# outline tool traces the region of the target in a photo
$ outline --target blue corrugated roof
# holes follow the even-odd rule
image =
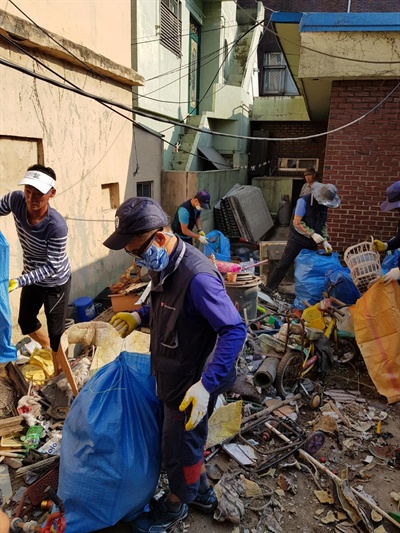
[[[271,21],[274,23],[299,23],[299,32],[337,32],[339,31],[350,32],[364,31],[362,32],[396,31],[400,31],[400,12],[391,13],[304,13],[278,12],[272,14]]]

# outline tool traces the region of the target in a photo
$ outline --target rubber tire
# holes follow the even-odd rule
[[[339,364],[347,364],[352,363],[360,356],[360,351],[356,342],[355,339],[344,337],[338,337],[338,349],[337,351],[335,345],[336,344],[332,343],[334,354]]]
[[[278,365],[276,373],[275,386],[278,393],[282,398],[286,398],[288,396],[297,392],[298,385],[298,381],[301,376],[304,359],[301,352],[288,352],[283,356]]]
[[[323,445],[325,442],[325,435],[322,431],[318,430],[310,434],[307,438],[302,447],[303,450],[310,454],[316,453]]]

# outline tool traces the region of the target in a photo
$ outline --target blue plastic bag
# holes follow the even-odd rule
[[[11,322],[11,313],[10,309],[8,288],[9,278],[9,245],[3,234],[0,231],[0,363],[3,363],[16,360],[17,356],[16,348],[11,343],[11,335],[12,331]]]
[[[297,257],[295,263],[295,291],[296,297],[293,305],[302,311],[306,306],[301,299],[307,300],[310,306],[320,301],[322,297],[322,293],[327,290],[329,283],[324,275],[328,271],[334,271],[342,268],[337,253],[328,254],[313,250],[303,249]]]
[[[208,244],[204,245],[203,253],[208,257],[213,253],[216,259],[216,260],[227,261],[229,262],[231,260],[230,249],[230,241],[224,234],[217,230],[213,230],[206,235],[208,240]]]
[[[348,305],[353,304],[362,296],[354,283],[350,273],[350,269],[340,266],[342,267],[332,271],[326,271],[326,277],[327,285],[332,284],[333,286],[330,292],[330,295]]]
[[[399,266],[400,251],[399,250],[395,250],[391,253],[386,255],[382,262],[382,270],[383,274],[385,274],[390,270]]]
[[[112,526],[121,521],[130,521],[138,516],[154,494],[160,474],[161,464],[161,424],[160,405],[155,392],[155,380],[150,374],[150,356],[141,354],[122,352],[117,359],[100,369],[83,388],[73,402],[64,424],[61,445],[59,487],[57,492],[64,503],[68,533],[87,533]]]

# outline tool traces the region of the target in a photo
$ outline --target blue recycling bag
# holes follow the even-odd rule
[[[329,283],[324,274],[328,271],[334,272],[334,271],[343,268],[336,253],[328,254],[318,251],[303,249],[297,257],[295,263],[295,293],[296,297],[294,301],[294,306],[302,311],[306,306],[301,299],[307,300],[310,305],[313,305],[322,299],[322,293],[327,290]]]
[[[230,246],[230,242],[228,238],[221,232],[217,230],[213,230],[206,235],[208,240],[208,244],[204,245],[203,253],[208,257],[212,254],[214,254],[216,260],[225,261],[231,261]]]
[[[348,305],[354,304],[361,296],[361,295],[351,276],[349,268],[341,266],[342,267],[332,271],[330,270],[325,273],[328,287],[331,283],[333,286],[330,292],[330,295]]]
[[[62,436],[58,495],[64,501],[67,533],[88,533],[134,519],[140,514],[155,492],[161,469],[161,416],[160,405],[155,392],[155,380],[150,374],[150,355],[122,352],[117,359],[100,369],[82,389],[73,402],[64,424]]]
[[[3,363],[16,360],[17,356],[16,348],[11,343],[11,335],[12,331],[11,322],[11,313],[9,301],[8,285],[9,281],[9,245],[3,234],[0,231],[0,363]]]
[[[382,270],[383,274],[385,274],[390,270],[399,266],[400,253],[397,249],[386,255],[382,262]]]

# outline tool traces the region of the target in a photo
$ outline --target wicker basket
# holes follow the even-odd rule
[[[361,293],[365,292],[370,286],[380,278],[382,274],[379,253],[374,248],[372,238],[370,242],[365,241],[350,247],[344,252],[344,260],[349,268],[353,280],[358,289]]]

